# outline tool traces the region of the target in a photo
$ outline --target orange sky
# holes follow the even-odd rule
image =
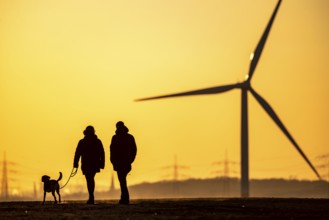
[[[213,166],[214,162],[223,160],[226,149],[230,160],[240,162],[240,90],[234,90],[224,94],[139,102],[132,101],[139,98],[233,83],[243,81],[249,67],[249,55],[255,48],[276,4],[277,0],[242,0],[170,1],[166,0],[122,1],[50,1],[36,0],[24,1],[0,1],[0,82],[1,118],[0,161],[6,151],[8,160],[18,164],[9,168],[18,172],[10,174],[15,181],[10,181],[11,186],[20,190],[32,190],[33,182],[40,183],[41,176],[47,174],[56,179],[59,171],[63,171],[65,181],[72,167],[75,149],[86,125],[93,125],[104,146],[106,157],[106,168],[96,177],[99,190],[109,186],[112,168],[109,162],[109,146],[117,120],[123,120],[135,137],[138,148],[138,154],[131,174],[128,179],[129,184],[160,180],[173,172],[161,168],[173,164],[176,155],[180,164],[190,167],[180,173],[193,178],[215,177],[213,172],[224,168]],[[270,103],[303,150],[315,165],[323,163],[315,157],[329,152],[328,125],[329,99],[328,77],[329,37],[329,0],[283,0],[252,81],[253,88]],[[283,178],[316,179],[315,175],[292,145],[251,96],[249,98],[250,178]],[[85,183],[80,171],[70,185]],[[239,176],[239,166],[231,166],[231,175]]]

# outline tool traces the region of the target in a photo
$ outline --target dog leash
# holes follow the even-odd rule
[[[60,189],[64,188],[68,183],[71,178],[75,176],[78,170],[78,168],[73,168],[71,172],[70,176],[67,181],[64,185],[65,186],[60,187]]]

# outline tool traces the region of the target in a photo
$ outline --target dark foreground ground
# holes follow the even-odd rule
[[[132,200],[130,205],[118,205],[116,201],[99,201],[94,205],[88,205],[81,201],[66,201],[58,205],[54,205],[49,202],[44,205],[39,202],[0,202],[0,219],[97,219],[118,219],[122,220],[149,219],[290,219],[329,219],[329,199],[289,199],[267,198],[231,199],[194,199],[138,200]]]

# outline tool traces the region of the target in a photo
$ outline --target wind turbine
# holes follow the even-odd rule
[[[253,89],[251,85],[251,80],[259,60],[268,36],[276,15],[280,6],[282,0],[279,0],[268,23],[264,32],[254,52],[250,56],[250,60],[251,60],[248,74],[246,76],[245,81],[239,83],[213,87],[202,89],[178,93],[165,95],[146,98],[138,99],[135,101],[142,101],[174,97],[198,95],[217,94],[229,91],[233,89],[241,89],[241,197],[249,197],[249,172],[248,149],[248,99],[247,95],[248,91],[250,92],[267,113],[277,125],[290,141],[299,153],[304,159],[319,179],[321,179],[320,175],[289,132],[281,121],[278,116],[268,102]]]

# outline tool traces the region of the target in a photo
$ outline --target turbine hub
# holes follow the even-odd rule
[[[251,87],[250,80],[246,79],[245,81],[240,84],[240,88],[243,89],[247,89],[248,91]]]

